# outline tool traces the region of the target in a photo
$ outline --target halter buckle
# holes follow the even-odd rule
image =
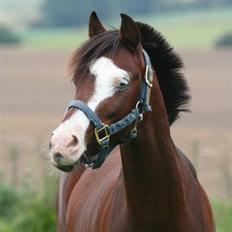
[[[143,120],[143,114],[140,114],[139,117],[138,122],[142,122]]]
[[[102,124],[104,125],[100,128],[99,129],[95,128],[95,136],[97,141],[99,145],[102,145],[102,142],[106,140],[109,140],[110,136],[110,135],[107,129],[108,127],[108,125]],[[100,134],[101,132],[101,136]],[[103,136],[102,134],[103,132]]]
[[[152,70],[150,66],[148,64],[146,67],[145,76],[146,83],[151,89],[153,85],[152,82]]]

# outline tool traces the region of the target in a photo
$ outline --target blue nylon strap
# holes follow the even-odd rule
[[[67,109],[74,108],[81,110],[88,118],[94,125],[97,129],[100,129],[103,125],[103,124],[100,119],[95,112],[91,109],[83,102],[79,100],[72,100],[69,105]],[[120,120],[108,126],[107,130],[110,135],[112,135],[123,129],[134,122],[135,120],[139,118],[139,112],[137,108],[134,108],[132,111],[123,118]]]
[[[91,159],[87,156],[82,156],[82,161],[87,165],[93,168],[94,169],[99,168],[105,160],[106,158],[117,144],[113,145],[115,146],[110,146],[109,141],[110,140],[103,140],[100,146],[99,145],[99,150],[97,155],[96,157]],[[88,118],[94,125],[97,129],[102,128],[103,124],[100,119],[96,114],[96,113],[89,108],[85,103],[79,100],[72,100],[69,105],[67,109],[73,108],[81,110]],[[107,129],[109,134],[112,135],[123,129],[134,122],[134,121],[138,119],[140,114],[137,108],[134,108],[130,113],[123,118],[117,122],[110,125],[109,125]],[[134,134],[130,134],[123,142],[123,139],[120,143],[131,140]]]
[[[93,159],[86,157],[88,156],[83,156],[82,159],[83,162],[94,169],[99,168],[102,164],[107,156],[110,152],[111,151],[109,143],[109,140],[103,140],[100,146],[99,145],[99,150],[97,155],[98,156]],[[69,105],[67,109],[73,108],[81,110],[93,124],[94,124],[95,128],[100,129],[103,125],[103,124],[100,119],[95,112],[91,109],[83,102],[79,100],[72,100]]]
[[[112,135],[123,129],[134,122],[134,121],[138,119],[140,115],[138,109],[136,108],[135,107],[132,111],[123,118],[115,123],[111,124],[110,126],[109,124],[108,131],[111,136]]]
[[[134,122],[139,118],[141,114],[151,111],[151,108],[149,104],[149,99],[147,99],[150,94],[148,94],[148,88],[151,88],[151,86],[148,86],[146,80],[146,74],[143,79],[140,93],[139,102],[140,104],[131,110],[132,111],[120,120],[110,125],[108,125],[107,130],[110,136],[111,135],[115,134],[130,125]],[[95,157],[91,158],[87,155],[83,154],[81,158],[84,163],[94,169],[98,168],[102,165],[106,158],[117,144],[111,145],[111,147],[109,143],[109,139],[105,139],[107,140],[103,140],[99,146],[99,150]],[[67,109],[73,108],[81,110],[94,125],[98,129],[102,128],[104,125],[101,120],[94,111],[89,108],[85,103],[79,100],[72,100],[69,105]],[[132,130],[128,136],[128,137],[121,139],[118,144],[124,143],[129,141],[136,137],[137,133]],[[152,65],[150,61],[149,57],[145,50],[143,50],[144,60],[146,68],[148,65],[152,70]]]
[[[144,57],[145,65],[148,66],[152,67],[152,65],[149,57],[146,51],[143,49],[143,53]]]
[[[148,101],[150,100],[148,99],[147,98],[147,92],[149,87],[148,87],[144,76],[142,83],[140,95],[140,97],[139,101],[141,102],[142,108],[142,113],[149,112],[151,111],[151,108]],[[152,65],[149,57],[146,51],[143,49],[144,62],[146,67],[149,66],[152,68]]]
[[[100,146],[99,145],[99,149],[98,153],[96,157],[92,159],[87,156],[82,156],[82,161],[87,165],[94,169],[98,168],[102,165],[106,158],[117,144],[113,145],[115,146],[110,146],[109,141],[110,140],[103,140]],[[108,133],[111,135],[116,134],[117,132],[122,130],[129,125],[130,125],[140,117],[139,109],[135,108],[132,111],[120,120],[112,124],[107,127]],[[96,128],[100,128],[104,125],[103,124],[100,119],[96,114],[96,113],[89,108],[85,103],[79,100],[72,100],[69,105],[67,109],[74,108],[75,108],[80,110],[85,113],[89,120],[93,123]],[[118,142],[121,143],[119,144],[129,141],[135,137],[134,133],[130,133],[128,137]]]
[[[94,125],[97,129],[101,128],[103,125],[103,124],[100,119],[95,112],[90,109],[85,103],[79,100],[72,100],[69,104],[68,108],[67,109],[73,108],[78,109],[80,109]]]

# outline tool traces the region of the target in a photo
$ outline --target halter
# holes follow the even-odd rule
[[[148,55],[144,49],[143,51],[143,55],[146,68],[145,73],[140,92],[140,96],[136,105],[127,115],[120,120],[112,124],[108,125],[104,124],[95,112],[91,109],[83,102],[79,100],[72,100],[69,105],[67,109],[73,108],[81,110],[85,114],[89,120],[94,126],[96,140],[99,145],[99,150],[97,154],[93,157],[88,157],[86,150],[82,155],[81,160],[82,162],[93,169],[99,168],[113,149],[113,148],[119,144],[125,143],[133,139],[137,136],[137,123],[143,120],[143,114],[151,111],[151,107],[149,103],[150,99],[150,95],[153,81],[153,71],[151,62]],[[128,136],[118,141],[117,144],[110,145],[110,137],[135,122],[135,124]]]

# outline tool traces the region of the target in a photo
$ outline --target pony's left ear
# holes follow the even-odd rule
[[[95,37],[94,36],[106,31],[99,19],[95,11],[93,11],[90,16],[89,19],[89,38]]]
[[[120,39],[123,44],[137,50],[139,48],[140,42],[140,33],[138,28],[136,24],[133,19],[129,16],[125,14],[121,14],[121,20],[120,35]]]

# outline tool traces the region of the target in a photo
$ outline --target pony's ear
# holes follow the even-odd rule
[[[93,11],[90,16],[89,19],[89,38],[91,38],[98,34],[103,32],[106,31],[99,19],[95,11]]]
[[[120,39],[122,43],[131,47],[134,49],[138,49],[138,48],[140,44],[140,33],[138,28],[136,24],[133,19],[129,16],[125,14],[121,14],[121,20],[120,35]]]

